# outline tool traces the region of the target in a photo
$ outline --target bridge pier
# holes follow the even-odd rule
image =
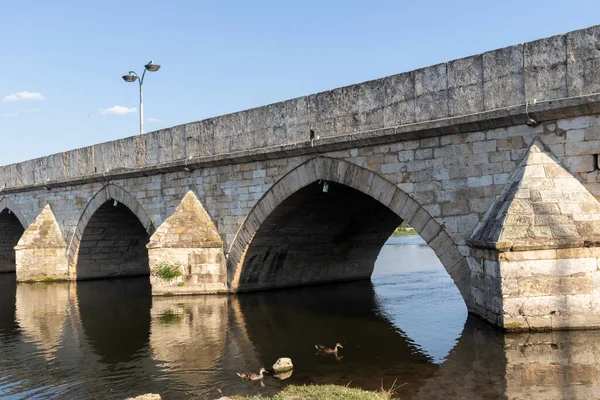
[[[469,242],[471,246],[468,262],[471,269],[471,282],[475,313],[497,326],[511,331],[586,328],[600,328],[600,203],[560,162],[539,140],[534,140],[521,163],[475,230]]]
[[[26,229],[15,247],[16,269],[17,282],[29,281],[68,280],[69,276],[68,262],[67,257],[66,244],[53,212],[47,204],[39,215],[30,226]]]
[[[212,220],[193,192],[189,191],[170,217],[166,219],[152,236],[147,246],[151,272],[152,295],[191,294],[199,294],[223,292],[227,291],[225,259],[223,249],[223,242]],[[162,272],[166,268],[176,268],[181,275],[171,279]]]

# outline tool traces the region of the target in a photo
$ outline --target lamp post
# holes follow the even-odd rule
[[[143,86],[144,78],[146,71],[155,72],[160,69],[160,65],[156,64],[152,60],[144,66],[144,70],[141,79],[135,71],[130,71],[127,75],[122,76],[123,80],[130,83],[137,80],[139,84],[139,88],[140,98],[139,102],[140,106],[139,108],[140,126],[140,134],[144,134],[143,121]]]

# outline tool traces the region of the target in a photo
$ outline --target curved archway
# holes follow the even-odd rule
[[[0,272],[15,272],[16,268],[15,252],[14,248],[23,234],[25,229],[29,225],[23,215],[17,206],[9,199],[5,197],[0,200]]]
[[[19,221],[21,225],[24,229],[30,225],[30,221],[24,216],[20,209],[13,201],[6,197],[0,199],[0,212],[1,212],[7,209],[11,211]]]
[[[119,276],[144,275],[149,274],[148,258],[146,244],[150,236],[154,231],[153,223],[143,208],[132,195],[120,187],[109,183],[94,195],[82,213],[69,245],[68,252],[69,268],[71,277],[77,279],[88,279]],[[92,264],[105,264],[111,261],[122,264],[120,268],[105,265],[104,269],[100,270],[95,266],[91,268],[86,268],[80,264],[88,266]]]
[[[378,235],[373,229],[367,231],[370,252],[358,273],[351,271],[337,280],[330,275],[321,280],[303,277],[295,284],[312,283],[366,277],[370,276],[379,250],[401,220],[405,220],[412,226],[434,251],[457,286],[468,308],[471,304],[470,270],[458,247],[435,219],[418,203],[392,183],[369,170],[343,160],[324,157],[316,157],[300,165],[275,183],[255,205],[238,231],[229,251],[228,264],[228,283],[231,289],[241,291],[263,288],[294,285],[289,282],[267,285],[259,280],[267,278],[264,273],[257,273],[260,263],[270,262],[270,269],[267,273],[272,278],[291,255],[299,251],[292,245],[274,255],[268,250],[257,258],[251,248],[258,246],[266,239],[264,233],[276,223],[277,213],[303,206],[303,201],[314,201],[315,183],[322,181],[335,184],[342,193],[337,199],[339,208],[346,202],[357,201],[358,205],[353,210],[361,219],[361,229],[368,225],[370,217],[374,217],[373,223],[382,229]],[[360,245],[361,240],[368,240],[362,233],[358,241],[352,231],[345,232],[347,225],[337,230],[353,238],[345,244],[347,250],[352,248],[352,244]],[[326,212],[336,212],[335,203],[326,208]],[[345,200],[343,194],[358,194],[351,199]],[[292,214],[283,212],[280,221]],[[342,257],[338,261],[348,262],[348,258]],[[300,217],[310,221],[309,215]],[[319,184],[316,191],[322,191]],[[295,276],[300,277],[297,270]]]

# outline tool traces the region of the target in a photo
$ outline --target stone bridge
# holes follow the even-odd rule
[[[600,327],[600,170],[600,26],[581,30],[367,82],[150,133],[0,167],[0,271],[16,271],[18,281],[45,280],[74,280],[151,274],[153,294],[185,294],[245,291],[369,278],[381,246],[402,221],[408,221],[435,252],[460,291],[470,312],[500,327],[513,330]],[[173,264],[184,274],[168,281],[160,271]]]

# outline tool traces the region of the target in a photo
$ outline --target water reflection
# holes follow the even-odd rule
[[[157,297],[153,299],[152,312],[152,325],[150,339],[150,346],[153,358],[159,363],[162,373],[177,377],[173,387],[179,393],[187,393],[191,398],[199,388],[203,388],[203,394],[212,391],[215,384],[222,380],[220,367],[223,357],[227,356],[227,346],[228,296],[202,296],[200,297]]]
[[[16,291],[16,275],[4,273],[0,275],[0,341],[5,342],[10,340],[10,338],[18,334],[18,327],[15,313],[16,309],[15,305]]]
[[[147,348],[150,330],[151,288],[147,276],[138,278],[86,281],[78,282],[77,288],[78,305],[84,332],[95,353],[99,356],[101,361],[107,364],[131,361],[137,353]]]
[[[18,323],[24,336],[24,341],[34,344],[37,353],[41,354],[48,362],[56,358],[54,353],[59,346],[65,326],[70,304],[70,285],[66,283],[47,284],[43,283],[35,284],[18,284],[16,294],[16,315]]]
[[[249,336],[259,355],[262,365],[270,366],[280,357],[291,357],[295,365],[294,375],[286,382],[298,384],[311,383],[328,383],[347,384],[351,382],[355,385],[370,389],[379,389],[382,380],[390,384],[396,379],[406,383],[413,392],[427,377],[432,375],[438,368],[431,359],[409,340],[403,332],[395,327],[379,313],[372,282],[364,281],[329,286],[325,288],[303,288],[239,296],[241,308],[245,318]],[[338,341],[345,347],[338,352],[343,358],[339,361],[333,356],[326,357],[316,355],[315,344],[333,346]]]
[[[384,271],[371,282],[363,282],[231,296],[179,297],[151,298],[147,278],[51,285],[39,284],[15,285],[14,275],[0,274],[0,397],[27,398],[122,398],[147,392],[157,392],[170,399],[217,398],[219,387],[224,394],[273,393],[290,383],[336,383],[375,389],[395,383],[404,385],[395,393],[404,399],[464,398],[473,399],[600,399],[598,372],[600,364],[600,331],[591,331],[504,335],[485,324],[469,318],[463,328],[464,318],[462,300],[444,280],[446,272],[428,270],[401,272],[412,256],[405,256],[396,267],[400,272]],[[293,373],[285,380],[266,377],[265,386],[240,380],[234,373],[246,369],[257,371],[284,356],[291,357],[295,365]],[[344,358],[315,355],[314,344],[333,346],[337,341],[345,345],[338,354]],[[416,246],[408,253],[424,261],[426,248]]]

